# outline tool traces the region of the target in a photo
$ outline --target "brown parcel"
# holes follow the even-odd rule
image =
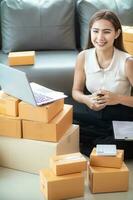
[[[120,169],[114,168],[109,168],[97,167],[89,166],[89,184],[91,192],[94,193],[112,192],[114,192],[127,191],[128,189],[129,175],[129,171],[126,165],[123,163],[122,167]]]
[[[38,140],[56,142],[58,142],[60,139],[65,133],[72,124],[72,106],[70,105],[65,104],[64,107],[64,109],[52,120],[48,123],[31,121],[22,120],[23,132],[23,138]]]
[[[18,104],[20,100],[14,97],[8,95],[2,91],[0,91],[0,114],[2,114],[12,116],[18,116]]]
[[[11,117],[3,115],[0,115],[0,134],[1,136],[5,136],[12,137],[21,138],[21,119],[17,117]]]
[[[93,166],[109,167],[120,168],[122,165],[124,157],[124,150],[117,150],[117,155],[115,156],[102,156],[96,155],[96,148],[93,148],[93,149],[90,155],[90,165]]]
[[[40,106],[33,106],[29,104],[24,102],[20,102],[19,105],[19,116],[21,119],[25,119],[27,120],[43,122],[47,123],[51,120],[63,109],[64,103],[64,99],[61,99],[49,104]]]
[[[53,200],[66,199],[83,196],[84,194],[84,178],[83,173],[78,173],[61,176],[57,176],[53,174],[53,172],[49,169],[42,169],[40,172],[41,186],[41,190],[45,196],[47,200]]]
[[[10,52],[8,56],[8,64],[11,66],[26,65],[31,65],[35,63],[35,51],[24,51],[22,52]]]
[[[123,38],[124,46],[128,53],[132,55],[133,55],[133,26],[122,26],[123,32]]]
[[[87,169],[87,161],[85,157],[79,152],[77,153],[67,154],[63,155],[53,156],[50,158],[50,166],[55,175],[63,175],[68,174],[81,172]]]

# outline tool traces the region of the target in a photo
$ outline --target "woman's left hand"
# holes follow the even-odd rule
[[[97,102],[101,104],[102,103],[103,104],[104,103],[106,105],[114,105],[119,104],[119,95],[116,94],[106,90],[99,90],[101,91],[96,93],[99,94],[103,94],[101,95],[97,98]]]

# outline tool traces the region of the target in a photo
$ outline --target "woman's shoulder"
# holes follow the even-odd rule
[[[128,68],[128,66],[132,68],[133,70],[133,56],[129,57],[127,57],[126,61],[126,65]]]
[[[82,52],[79,52],[78,56],[80,57],[84,56],[82,57],[86,57],[88,55],[92,55],[93,54],[95,49],[93,48],[89,48],[91,49],[87,49],[80,51]]]
[[[118,53],[120,57],[121,56],[124,57],[129,58],[133,57],[132,55],[125,51],[123,51],[119,49],[116,48],[117,55]]]
[[[116,57],[120,59],[118,59],[119,63],[120,63],[122,64],[120,65],[123,69],[125,73],[125,69],[131,72],[132,71],[133,73],[133,56],[130,54],[124,51],[122,51],[118,49],[116,49],[117,56]]]

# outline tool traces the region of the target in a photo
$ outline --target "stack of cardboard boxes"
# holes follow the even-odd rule
[[[29,104],[24,102],[20,102],[19,105],[19,117],[24,120],[22,120],[23,138],[38,140],[48,141],[53,142],[58,142],[72,124],[72,106],[70,105],[64,105],[64,98],[60,100],[56,101],[47,105],[38,107],[37,106],[33,106]]]
[[[122,26],[123,34],[123,40],[124,46],[126,50],[129,54],[133,55],[133,26]]]
[[[20,101],[16,98],[10,96],[6,94],[1,91],[0,92],[0,135],[5,136],[21,138],[22,137],[21,126],[21,120],[18,116],[18,105]]]
[[[127,191],[128,189],[129,175],[129,171],[126,165],[123,161],[124,155],[124,151],[122,150],[117,150],[117,155],[115,156],[100,156],[96,154],[96,148],[94,148],[90,156],[90,163],[88,164],[89,174],[88,172],[89,186],[92,193],[114,192]]]
[[[83,171],[85,171],[87,167],[87,162],[84,156],[80,153],[72,153],[74,154],[69,154],[57,156],[52,156],[50,159],[50,169],[42,169],[40,172],[41,186],[41,190],[45,197],[49,200],[53,200],[66,199],[83,196],[84,194],[84,175]]]
[[[44,167],[48,167],[48,163],[49,157],[53,155],[53,154],[58,155],[70,153],[79,152],[79,126],[72,124],[73,116],[73,107],[70,105],[64,104],[64,99],[59,100],[49,104],[41,106],[33,106],[27,103],[21,101],[15,98],[5,94],[1,90],[0,95],[0,135],[6,137],[0,137],[0,149],[2,157],[0,164],[2,166],[8,167],[29,172],[38,173],[40,169]]]

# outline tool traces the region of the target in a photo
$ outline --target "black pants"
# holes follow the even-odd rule
[[[126,121],[133,121],[133,108],[127,106],[119,105],[121,104],[110,106],[108,106],[103,109],[99,111],[94,111],[90,109],[85,105],[77,102],[75,101],[71,98],[70,97],[67,103],[69,103],[73,105],[73,115],[74,123],[79,124],[80,128],[80,136],[81,152],[89,156],[90,153],[93,147],[97,144],[116,144],[118,149],[119,148],[124,149],[125,151],[125,158],[133,158],[133,141],[121,141],[115,140],[114,135],[112,123],[113,120]]]

